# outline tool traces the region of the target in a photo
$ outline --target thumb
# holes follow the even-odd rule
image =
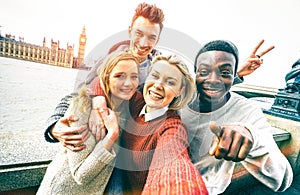
[[[220,136],[222,129],[219,125],[216,124],[216,122],[212,121],[209,123],[209,127],[212,132],[218,137],[220,137]]]
[[[74,115],[70,115],[68,118],[68,120],[73,122],[79,120],[79,118],[78,117]]]
[[[77,116],[73,115],[68,115],[70,116],[65,116],[60,119],[61,122],[67,124],[71,121],[72,122],[74,122],[78,120],[79,118]]]
[[[217,149],[218,143],[219,145],[219,140],[217,136],[214,136],[213,139],[211,146],[209,150],[209,155],[213,156],[215,153]]]
[[[107,108],[100,108],[99,111],[99,113],[102,119],[105,121],[107,120],[109,113],[109,109]]]
[[[209,126],[210,130],[216,135],[213,138],[212,144],[209,150],[209,154],[212,155],[214,155],[217,149],[219,143],[219,139],[222,129],[221,127],[217,125],[214,121],[211,121],[209,124]]]

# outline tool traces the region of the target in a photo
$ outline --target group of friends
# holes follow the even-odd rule
[[[49,142],[61,142],[62,149],[49,165],[37,194],[219,194],[223,193],[230,184],[236,163],[240,162],[250,174],[272,191],[284,191],[292,184],[293,174],[291,166],[276,144],[270,131],[271,127],[267,122],[262,111],[247,99],[230,91],[232,85],[243,81],[243,77],[252,73],[263,63],[262,56],[274,48],[273,46],[259,53],[257,52],[264,41],[259,42],[245,61],[239,66],[239,56],[237,47],[231,42],[226,40],[214,40],[203,45],[195,56],[194,67],[195,79],[190,73],[187,65],[180,56],[172,54],[166,55],[155,49],[163,28],[164,14],[160,8],[146,3],[141,3],[137,7],[128,30],[129,40],[116,43],[91,71],[85,82],[78,91],[64,97],[57,106],[54,113],[47,121],[47,127],[45,131],[45,139]]]

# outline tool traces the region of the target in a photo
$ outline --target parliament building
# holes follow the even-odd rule
[[[50,47],[46,47],[46,40],[45,36],[42,45],[36,45],[24,42],[24,38],[21,38],[17,41],[14,36],[6,34],[3,38],[0,33],[0,57],[6,57],[30,61],[47,64],[69,68],[85,68],[84,60],[86,41],[86,36],[85,27],[83,27],[82,32],[79,38],[79,45],[77,58],[74,54],[74,46],[67,44],[66,48],[61,48],[59,41],[55,42],[52,38]]]

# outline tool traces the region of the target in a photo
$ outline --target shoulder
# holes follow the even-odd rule
[[[136,112],[134,113],[138,112],[139,113],[145,104],[145,102],[143,96],[140,92],[136,92],[129,101],[129,104],[131,113]]]
[[[181,120],[181,118],[179,114],[178,115],[177,111],[173,110],[169,110],[166,112],[167,118],[167,119],[180,120]]]
[[[109,49],[108,54],[109,54],[116,51],[124,51],[128,49],[130,45],[130,40],[125,40],[120,42],[119,42],[115,44]]]
[[[168,110],[165,115],[164,119],[162,120],[166,120],[164,122],[164,129],[172,128],[176,127],[176,129],[182,129],[177,127],[183,127],[182,121],[180,116],[177,112],[177,111],[172,110]]]
[[[236,104],[238,103],[239,104],[247,104],[253,101],[245,97],[234,92],[230,92],[230,101],[228,102]]]
[[[96,76],[89,85],[91,96],[105,96],[103,89],[101,88],[100,81],[98,76]]]
[[[254,112],[255,110],[255,113],[263,113],[262,110],[257,103],[253,100],[246,98],[245,97],[238,94],[234,92],[230,92],[231,96],[230,100],[228,101],[228,105],[225,107],[229,109],[231,108],[234,109],[243,110],[244,114],[246,112]]]

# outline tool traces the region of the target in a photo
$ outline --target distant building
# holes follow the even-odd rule
[[[56,42],[51,39],[51,43],[50,48],[46,46],[46,39],[44,36],[43,45],[41,46],[28,43],[24,42],[24,38],[20,37],[18,41],[16,40],[14,36],[7,34],[4,37],[0,35],[0,56],[25,60],[59,66],[70,68],[85,68],[84,61],[85,50],[86,42],[86,38],[85,27],[83,27],[82,32],[79,38],[79,48],[77,57],[74,56],[74,46],[67,44],[66,49],[60,47],[59,41]]]

